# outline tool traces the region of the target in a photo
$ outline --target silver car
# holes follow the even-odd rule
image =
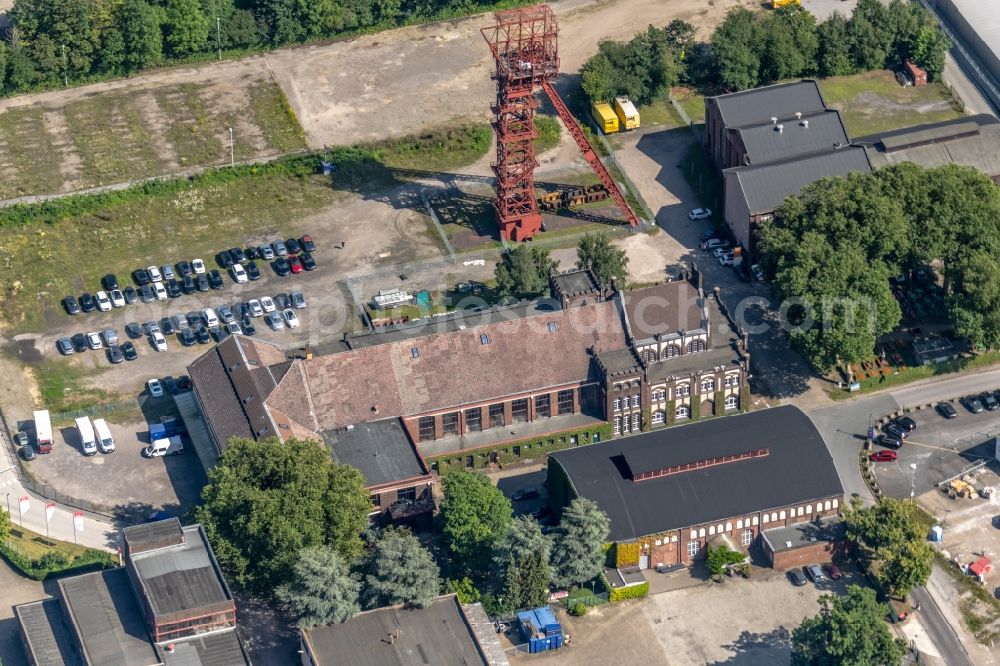
[[[273,311],[267,314],[266,319],[269,326],[274,330],[281,330],[285,328],[285,322],[281,312]]]

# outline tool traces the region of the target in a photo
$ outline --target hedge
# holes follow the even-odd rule
[[[27,577],[37,581],[43,581],[53,577],[84,573],[114,567],[115,563],[110,553],[93,549],[89,549],[72,559],[59,551],[53,550],[36,559],[30,559],[13,549],[5,545],[0,545],[0,555],[14,568]]]
[[[647,597],[649,590],[649,582],[644,582],[640,584],[619,588],[614,588],[610,590],[609,597],[609,602],[616,602],[628,599]]]
[[[714,403],[714,413],[717,417],[725,414],[725,394],[723,390],[719,390],[715,392]]]
[[[674,400],[668,400],[665,407],[666,413],[666,424],[671,425],[675,424],[676,418],[676,405]]]
[[[690,420],[693,421],[700,419],[701,415],[700,413],[701,401],[699,395],[691,394],[689,404],[690,412]]]
[[[626,566],[635,565],[639,563],[640,555],[640,542],[631,542],[629,543],[616,543],[616,567]]]
[[[741,387],[740,392],[740,412],[748,412],[750,409],[750,389],[748,384],[744,383]]]

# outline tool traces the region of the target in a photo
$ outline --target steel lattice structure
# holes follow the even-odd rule
[[[496,177],[497,196],[494,202],[497,221],[504,239],[518,241],[530,239],[541,229],[542,221],[534,186],[534,170],[537,166],[533,142],[538,135],[533,122],[538,102],[534,96],[535,89],[541,86],[589,163],[633,228],[640,222],[626,202],[614,180],[601,162],[578,124],[551,84],[559,69],[558,44],[558,25],[551,7],[544,5],[502,11],[495,13],[495,25],[481,31],[492,51],[496,63],[493,78],[497,83],[497,99],[492,111],[494,116],[492,122],[497,138],[497,155],[492,167]]]

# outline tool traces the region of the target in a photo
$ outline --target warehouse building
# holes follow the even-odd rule
[[[709,540],[721,538],[748,551],[753,544],[769,541],[783,543],[789,540],[778,531],[803,522],[828,520],[839,513],[844,491],[833,461],[823,439],[807,416],[794,406],[785,406],[638,435],[587,447],[555,452],[549,455],[548,490],[554,506],[563,507],[578,496],[592,500],[610,517],[610,542],[639,544],[639,565],[642,569],[680,564],[687,565],[704,555]],[[826,551],[821,548],[796,559],[822,560]],[[780,555],[775,565],[780,568],[784,563]]]
[[[1000,96],[997,91],[1000,90],[1000,15],[994,2],[979,0],[929,0],[970,53],[980,63],[991,80],[994,89],[985,91],[995,107],[1000,107]]]

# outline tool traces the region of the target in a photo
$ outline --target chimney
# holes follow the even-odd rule
[[[778,121],[778,118],[776,117],[771,117],[771,123],[772,125],[776,125]]]
[[[795,118],[797,119],[801,119],[802,117],[802,113],[800,112],[796,112],[795,114]]]

